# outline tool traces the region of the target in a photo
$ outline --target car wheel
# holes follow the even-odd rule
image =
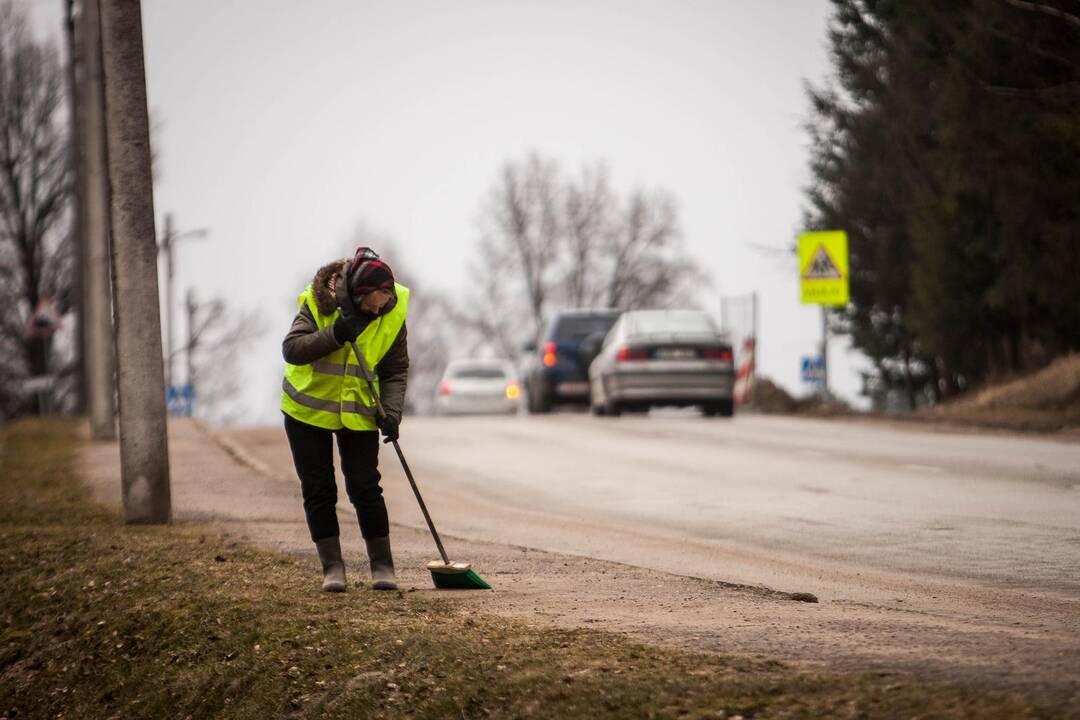
[[[542,390],[538,388],[535,393],[529,395],[530,400],[529,407],[530,412],[534,414],[546,414],[550,412],[551,408],[550,400],[544,396]]]
[[[617,417],[621,414],[623,407],[618,401],[612,400],[610,394],[607,390],[605,382],[605,389],[603,407],[603,414],[613,417]],[[601,376],[601,382],[604,383],[604,380]]]
[[[707,404],[702,407],[703,413],[706,417],[731,417],[734,412],[733,401],[729,400],[727,401],[721,401]]]
[[[590,389],[589,402],[591,414],[595,416],[603,416],[605,413],[605,409],[601,401],[600,402],[594,389],[594,383],[590,383]]]

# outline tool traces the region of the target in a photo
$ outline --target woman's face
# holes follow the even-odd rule
[[[364,296],[359,309],[362,312],[373,315],[377,315],[389,301],[392,297],[390,292],[382,289],[378,289]]]

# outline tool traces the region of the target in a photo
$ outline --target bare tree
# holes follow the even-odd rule
[[[607,307],[621,309],[636,307],[660,307],[692,302],[691,293],[706,280],[683,253],[675,201],[667,193],[634,191],[623,206],[611,191],[606,167],[598,164],[584,169],[580,181],[567,183],[564,193],[564,251],[560,253],[562,300],[565,307]]]
[[[185,302],[188,330],[187,341],[175,352],[185,354],[187,361],[187,381],[194,390],[194,416],[215,424],[227,424],[238,421],[244,417],[246,409],[242,402],[243,390],[247,379],[244,374],[244,353],[265,330],[261,314],[256,310],[229,310],[227,302],[218,298],[198,303],[193,289],[189,288]]]
[[[567,184],[565,195],[565,269],[562,274],[566,303],[572,307],[592,307],[604,304],[603,289],[594,276],[598,264],[602,263],[606,254],[617,242],[617,216],[616,200],[610,189],[606,167],[599,164],[583,169],[580,182]]]
[[[675,202],[667,193],[636,191],[622,204],[611,190],[605,165],[586,166],[578,181],[565,181],[554,163],[532,154],[521,164],[507,163],[483,207],[480,220],[479,255],[472,268],[472,302],[458,312],[460,325],[472,331],[474,350],[486,346],[506,357],[515,357],[522,341],[536,339],[548,314],[557,309],[596,307],[616,308],[665,307],[693,303],[693,292],[708,281],[683,252]]]
[[[668,307],[691,302],[691,292],[705,283],[706,279],[684,253],[680,244],[681,234],[678,227],[675,201],[665,193],[646,194],[638,190],[632,194],[607,245],[607,280],[605,290],[606,306],[614,308]]]
[[[472,354],[488,346],[502,357],[510,358],[516,354],[522,339],[527,335],[532,338],[536,332],[534,323],[530,322],[527,307],[521,301],[522,294],[516,292],[516,268],[511,257],[495,254],[483,254],[480,259],[470,263],[469,272],[470,281],[466,293],[467,300],[462,307],[450,308],[459,331],[459,343],[468,346]],[[481,241],[482,248],[487,242]]]
[[[29,410],[32,402],[20,389],[24,380],[31,376],[59,375],[61,392],[73,399],[71,380],[78,365],[71,359],[61,364],[53,356],[51,338],[45,334],[30,338],[27,331],[28,321],[42,303],[52,301],[59,316],[65,315],[73,303],[73,246],[67,225],[72,178],[64,105],[64,76],[54,46],[36,42],[29,33],[25,16],[9,1],[0,3],[0,282],[0,417]]]
[[[488,283],[497,272],[504,280],[511,280],[517,283],[510,297],[488,297],[489,302],[520,298],[525,302],[524,310],[530,326],[536,334],[541,330],[549,292],[554,284],[558,247],[562,234],[561,189],[557,166],[534,153],[520,166],[510,163],[504,165],[497,183],[491,192],[482,219],[481,251]],[[499,335],[505,334],[505,328],[500,328]]]

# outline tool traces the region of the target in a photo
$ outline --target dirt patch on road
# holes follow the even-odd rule
[[[816,394],[797,398],[769,379],[763,377],[755,380],[751,400],[747,410],[764,414],[797,415],[816,417],[835,417],[852,415],[852,410],[848,405],[834,398],[824,398]]]

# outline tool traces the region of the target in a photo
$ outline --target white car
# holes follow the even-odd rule
[[[438,415],[469,414],[513,414],[518,412],[520,401],[520,386],[510,363],[499,360],[470,359],[450,362],[439,384],[435,400],[435,408]]]

